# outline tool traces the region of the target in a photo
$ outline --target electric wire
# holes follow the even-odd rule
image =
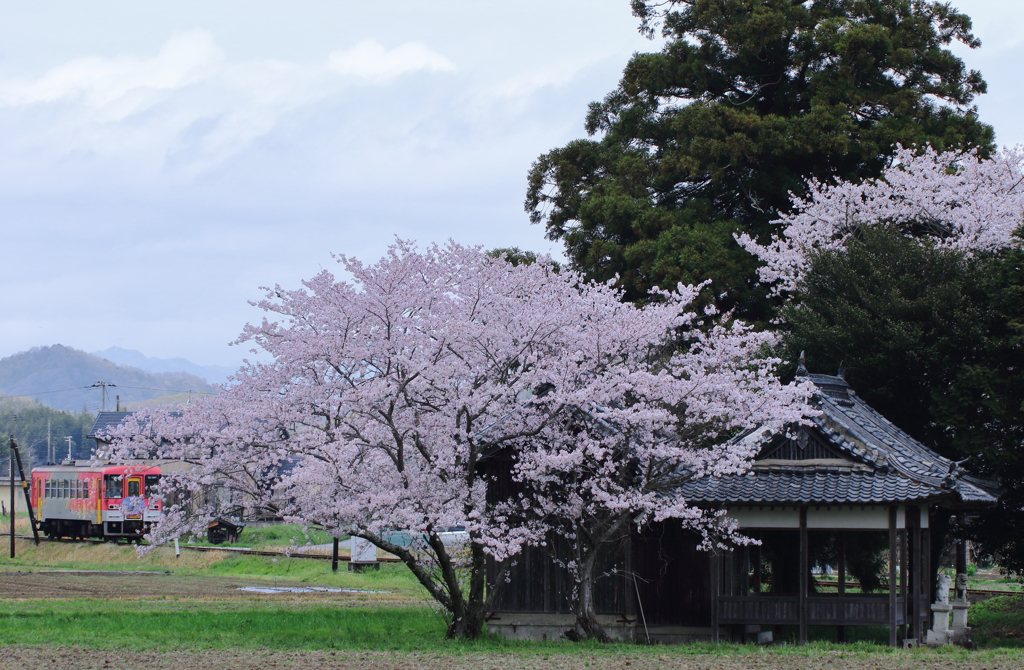
[[[180,390],[164,389],[149,387],[142,387],[112,384],[110,387],[115,388],[125,388],[137,390],[143,390],[158,391],[170,394],[182,394],[189,393],[197,395],[218,395],[214,392],[190,390]],[[98,387],[90,386],[35,392],[30,392],[4,395],[0,395],[0,400],[21,397],[30,397],[48,394],[92,389]]]

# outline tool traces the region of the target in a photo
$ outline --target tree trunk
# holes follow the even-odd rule
[[[478,610],[474,613],[468,612],[461,617],[453,619],[446,632],[446,639],[466,639],[470,640],[477,639],[482,635],[484,624],[484,613]]]
[[[460,588],[457,592],[458,597],[453,599],[452,620],[446,633],[447,639],[477,639],[482,635],[484,627],[488,603],[485,597],[486,575],[486,556],[480,544],[473,542],[470,547],[471,557],[468,598]]]
[[[579,579],[578,586],[579,592],[576,600],[575,615],[575,622],[573,630],[573,637],[578,640],[589,639],[605,642],[612,641],[597,619],[594,594],[596,551],[579,562]]]

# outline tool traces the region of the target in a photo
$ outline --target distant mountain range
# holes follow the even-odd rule
[[[151,372],[136,366],[120,365],[107,358],[57,344],[33,349],[0,359],[0,396],[19,396],[38,399],[42,403],[52,408],[78,412],[85,408],[92,413],[101,409],[103,388],[93,386],[99,382],[108,382],[106,410],[115,410],[118,395],[123,409],[135,409],[144,405],[182,403],[199,394],[216,392],[205,379],[197,374],[181,370]],[[137,352],[121,349],[127,354],[137,354],[146,362],[160,359],[148,359]],[[194,369],[202,370],[206,369],[179,358]]]
[[[227,381],[228,376],[236,372],[238,368],[226,366],[205,366],[196,364],[184,358],[172,358],[166,359],[149,357],[136,350],[130,350],[115,346],[102,351],[91,352],[95,356],[99,356],[117,364],[130,366],[153,373],[172,372],[186,372],[202,378],[211,383],[223,383]]]

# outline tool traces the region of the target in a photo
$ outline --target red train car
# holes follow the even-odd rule
[[[32,470],[32,501],[37,510],[41,530],[50,537],[121,539],[138,540],[146,532],[151,524],[159,519],[162,511],[162,503],[158,494],[161,472],[159,467],[147,465],[68,465],[39,467]]]

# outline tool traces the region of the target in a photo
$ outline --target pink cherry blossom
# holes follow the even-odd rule
[[[1013,233],[1024,221],[1024,154],[1020,147],[1000,152],[988,159],[979,158],[976,153],[938,152],[928,148],[921,152],[899,146],[882,178],[856,183],[841,181],[833,185],[810,180],[806,197],[793,199],[794,211],[774,222],[782,226],[782,233],[763,246],[747,234],[737,235],[737,241],[766,264],[759,271],[762,280],[773,285],[775,293],[794,290],[802,273],[806,271],[811,252],[840,249],[859,226],[892,226],[918,238],[928,238],[941,247],[963,250],[969,253],[1002,249],[1013,244]]]
[[[261,324],[247,326],[239,340],[269,354],[271,362],[247,364],[220,395],[179,409],[141,412],[117,431],[117,458],[156,456],[192,464],[165,477],[172,504],[149,538],[154,542],[205,531],[207,521],[230,509],[267,510],[300,523],[360,537],[399,557],[449,616],[449,636],[474,636],[480,633],[494,591],[486,587],[487,558],[506,568],[527,545],[542,543],[550,530],[566,528],[565,515],[584,525],[593,519],[618,525],[676,518],[696,528],[728,528],[673,492],[682,477],[742,471],[753,454],[748,442],[726,439],[757,424],[777,431],[806,414],[807,386],[782,384],[771,374],[778,361],[761,355],[773,337],[727,319],[694,327],[715,317],[686,311],[699,286],[657,292],[644,307],[622,302],[611,284],[593,284],[571,271],[557,272],[549,260],[520,266],[453,243],[420,251],[401,240],[375,265],[340,256],[347,280],[323,271],[294,291],[275,286],[258,305],[269,314]],[[503,450],[516,454],[514,477],[533,484],[530,498],[489,501],[484,461]],[[466,547],[445,546],[441,532],[453,525],[465,526],[470,539]],[[397,541],[400,530],[412,545]]]

